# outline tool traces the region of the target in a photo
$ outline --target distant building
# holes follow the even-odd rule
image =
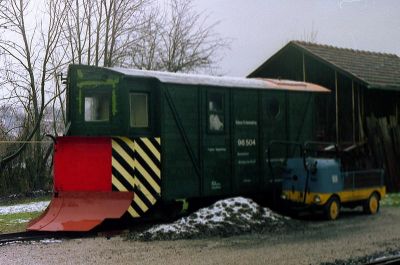
[[[316,128],[315,135],[317,139],[346,143],[357,142],[365,139],[367,118],[373,116],[378,118],[385,117],[395,117],[399,122],[400,100],[400,59],[398,55],[355,50],[298,41],[291,41],[285,46],[250,74],[249,77],[279,78],[310,82],[322,85],[333,91],[329,97],[322,96],[314,102],[317,106]]]

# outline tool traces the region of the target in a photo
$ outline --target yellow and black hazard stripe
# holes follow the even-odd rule
[[[160,138],[140,138],[112,137],[112,184],[113,190],[122,191],[134,191],[134,198],[132,203],[128,210],[131,216],[137,218],[143,216],[157,201],[160,197],[161,193],[161,145]]]

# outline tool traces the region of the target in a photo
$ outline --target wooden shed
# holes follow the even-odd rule
[[[333,141],[344,145],[357,143],[368,142],[374,155],[375,163],[379,166],[384,166],[388,174],[387,181],[388,186],[400,189],[400,169],[396,161],[400,154],[400,132],[399,128],[400,94],[400,57],[394,54],[381,53],[349,49],[300,41],[291,41],[250,74],[248,77],[279,78],[306,81],[322,85],[332,90],[331,96],[322,96],[315,100],[317,111],[315,119],[316,125],[314,135],[316,140]]]

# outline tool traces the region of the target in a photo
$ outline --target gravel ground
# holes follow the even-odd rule
[[[136,264],[230,264],[335,264],[345,264],[348,259],[356,260],[361,257],[387,251],[395,251],[400,249],[400,207],[382,207],[381,212],[374,216],[365,216],[356,211],[345,212],[339,220],[333,222],[319,221],[296,221],[296,229],[289,229],[284,231],[256,233],[221,238],[217,237],[188,240],[160,241],[143,242],[139,241],[128,241],[121,237],[115,237],[108,240],[104,238],[69,240],[57,243],[42,243],[20,244],[0,246],[0,264]]]

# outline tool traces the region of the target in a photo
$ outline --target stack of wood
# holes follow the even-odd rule
[[[391,192],[400,191],[400,165],[399,161],[400,155],[400,128],[398,119],[394,116],[379,118],[373,116],[367,118],[367,130],[368,142],[375,162],[375,166],[385,168],[385,183],[388,191]]]

